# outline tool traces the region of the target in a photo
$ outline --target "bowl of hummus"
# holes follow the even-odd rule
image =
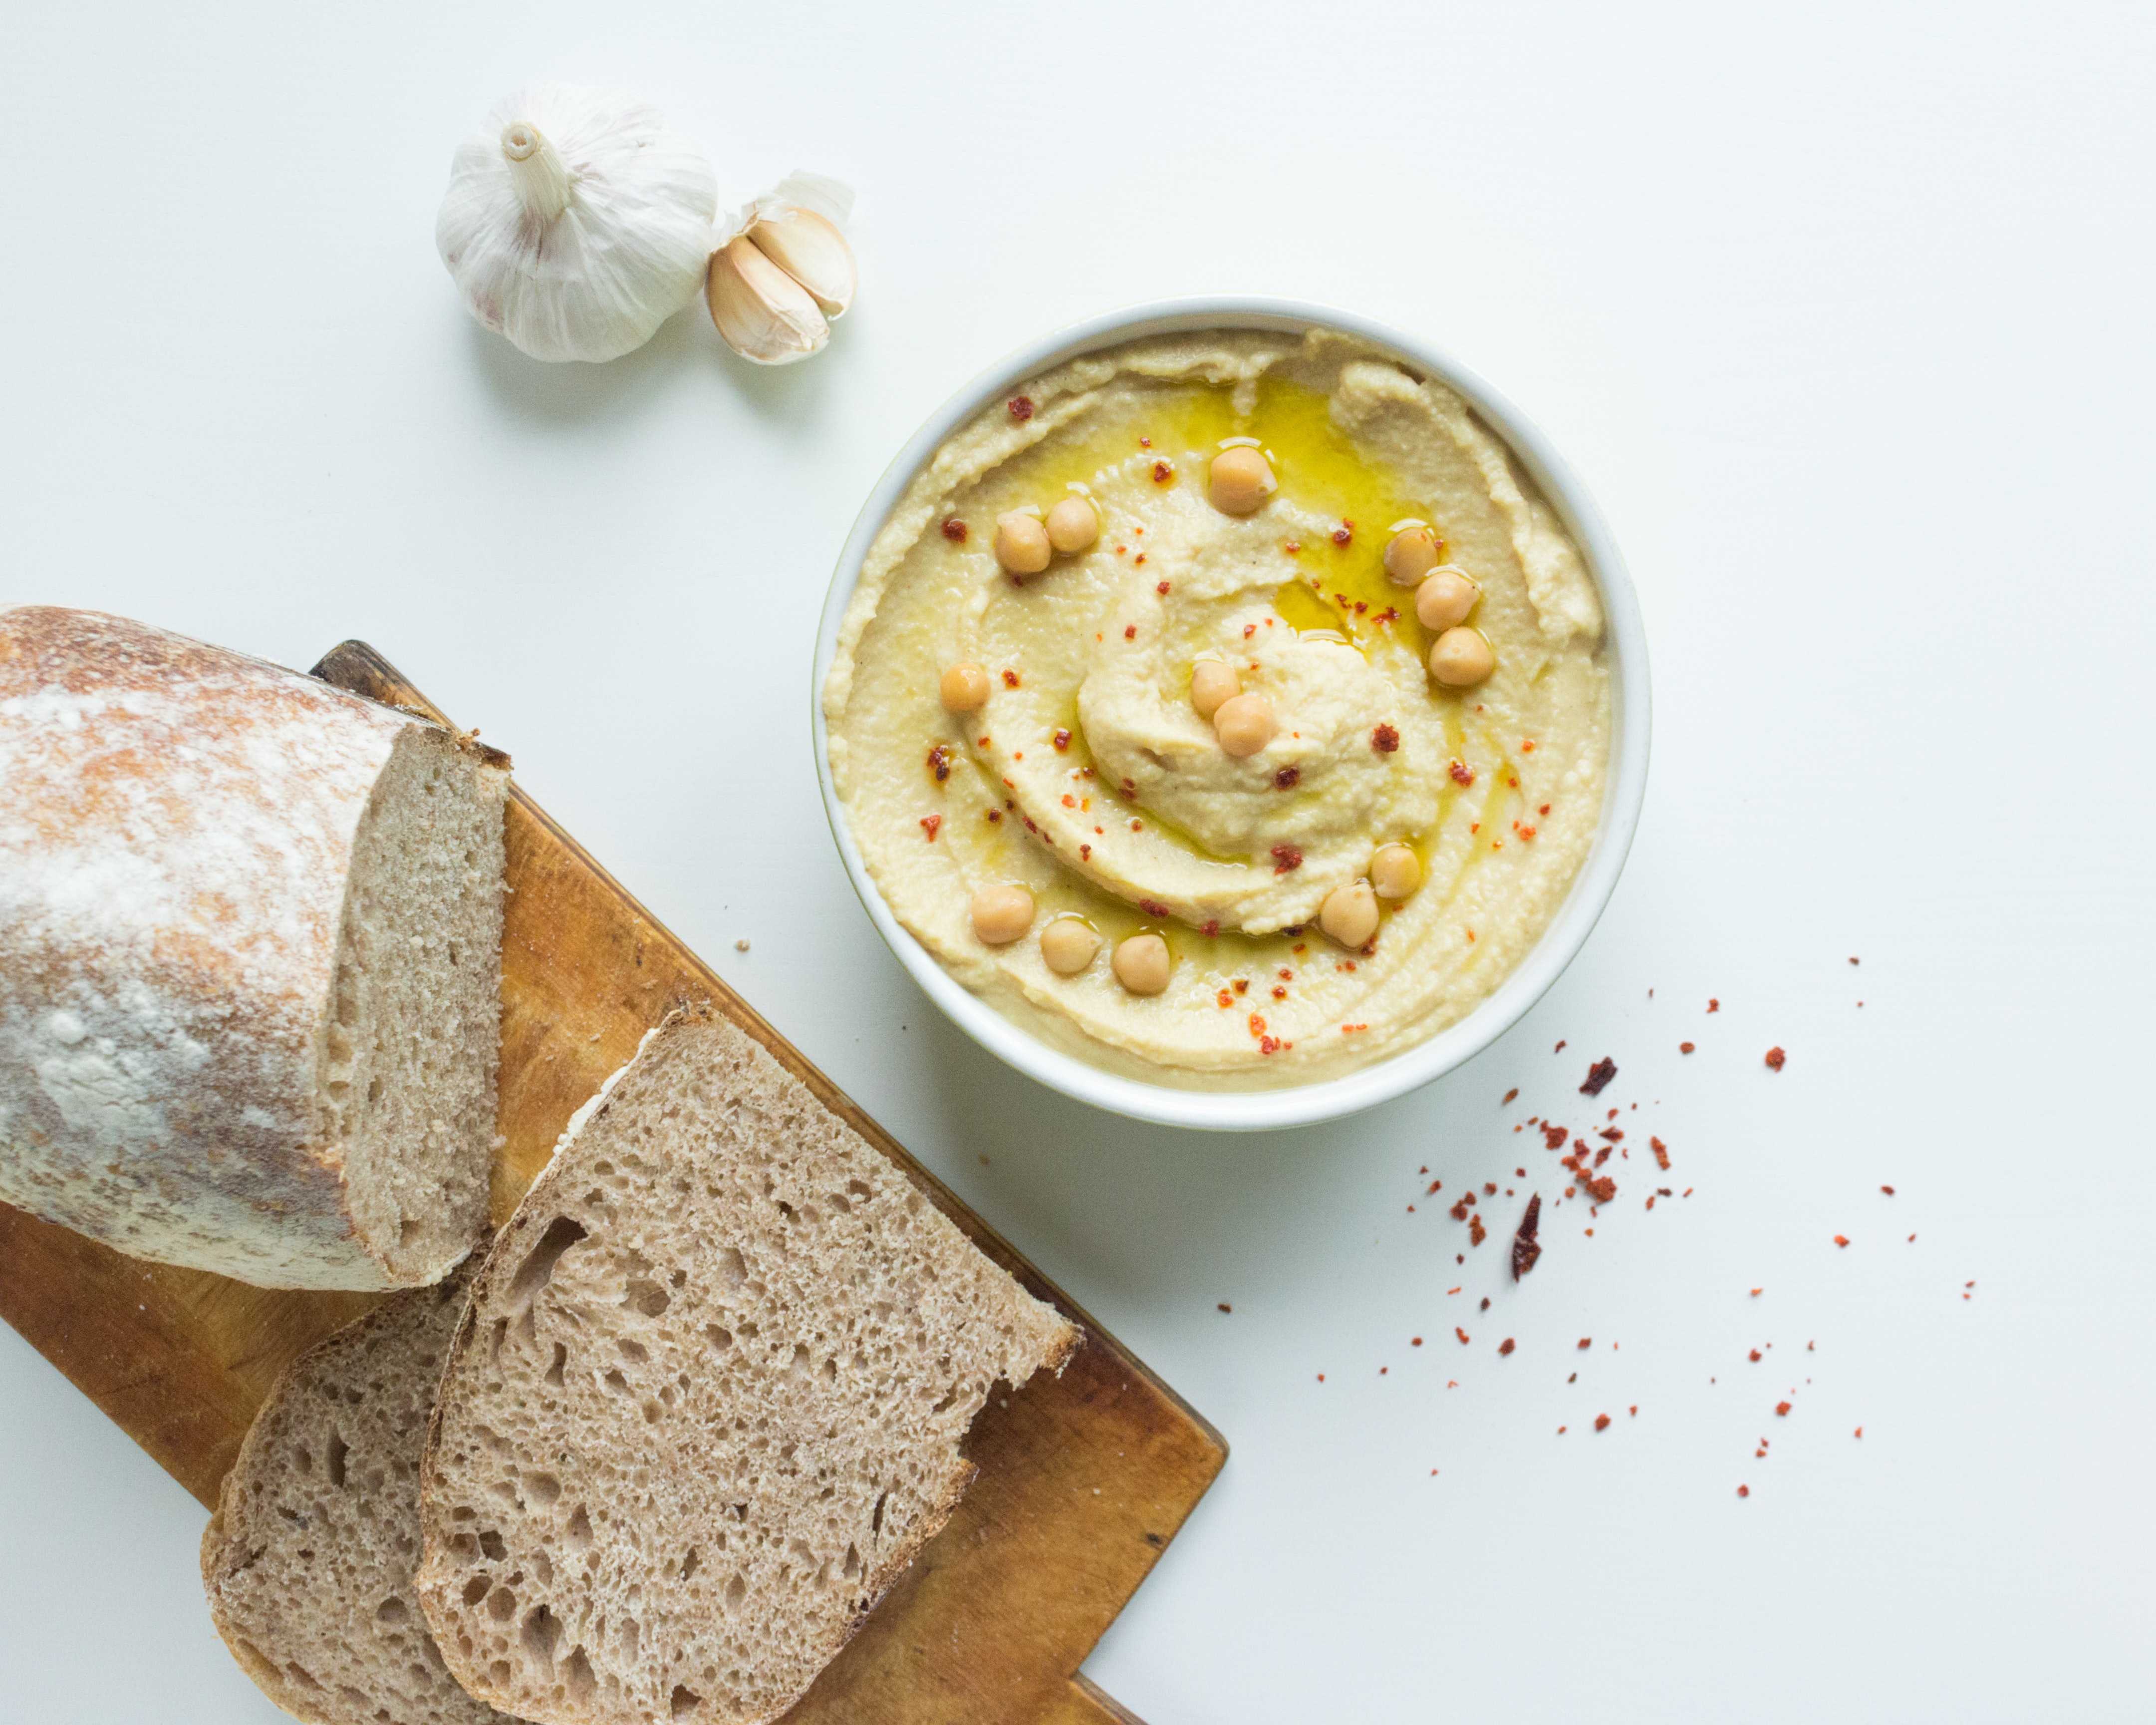
[[[1219,298],[1133,307],[1053,333],[982,374],[930,418],[879,481],[844,548],[823,618],[815,664],[815,741],[825,807],[848,873],[879,932],[937,1004],[984,1046],[1056,1091],[1136,1118],[1227,1131],[1302,1124],[1368,1108],[1450,1070],[1518,1020],[1580,948],[1615,886],[1644,796],[1650,719],[1645,644],[1629,577],[1593,500],[1534,425],[1478,376],[1428,342],[1346,311],[1271,298]]]

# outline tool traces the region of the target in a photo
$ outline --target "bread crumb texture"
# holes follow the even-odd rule
[[[47,607],[0,610],[0,1199],[139,1257],[207,1270],[262,1286],[365,1289],[433,1282],[470,1250],[485,1224],[498,1039],[505,766],[442,729],[294,672],[119,618]]]
[[[330,1725],[506,1725],[505,1716],[468,1695],[451,1677],[427,1629],[413,1584],[419,1553],[419,1476],[427,1424],[444,1361],[466,1297],[465,1276],[402,1294],[305,1354],[281,1376],[246,1438],[202,1543],[202,1571],[214,1623],[236,1659],[270,1698],[296,1717]]]
[[[1020,1386],[1038,1366],[1061,1367],[1077,1333],[974,1247],[903,1175],[745,1034],[702,1009],[674,1015],[566,1145],[496,1242],[453,1350],[427,1451],[420,1597],[450,1669],[474,1694],[535,1722],[774,1720],[802,1693],[952,1510],[973,1472],[959,1445],[995,1379]]]

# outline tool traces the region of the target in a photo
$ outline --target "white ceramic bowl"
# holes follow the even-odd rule
[[[1438,347],[1364,316],[1317,304],[1252,295],[1163,300],[1112,311],[1047,334],[987,369],[939,408],[902,449],[870,494],[840,555],[820,624],[811,695],[817,768],[828,817],[850,880],[878,931],[922,989],[964,1032],[1021,1071],[1062,1094],[1133,1118],[1214,1131],[1266,1129],[1312,1123],[1363,1110],[1428,1083],[1479,1053],[1527,1013],[1580,949],[1614,891],[1635,829],[1648,774],[1650,701],[1645,646],[1635,595],[1609,528],[1584,486],[1533,423],[1481,377]],[[1553,922],[1513,973],[1465,1019],[1416,1047],[1342,1077],[1268,1091],[1208,1092],[1147,1083],[1106,1073],[1045,1044],[957,982],[896,919],[867,872],[832,782],[821,696],[840,624],[871,542],[909,481],[944,440],[980,411],[1070,357],[1140,337],[1198,329],[1250,328],[1298,333],[1316,325],[1362,337],[1456,390],[1508,444],[1570,531],[1597,583],[1608,621],[1606,650],[1613,681],[1613,747],[1599,831],[1587,859]]]

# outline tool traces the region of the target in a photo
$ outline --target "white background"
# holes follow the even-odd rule
[[[1152,1724],[1327,1719],[2013,1720],[2156,1713],[2148,1223],[2152,384],[2152,14],[2125,5],[894,7],[374,4],[14,7],[0,25],[10,90],[0,110],[0,595],[113,609],[300,666],[360,635],[515,758],[526,786],[815,1060],[1221,1427],[1229,1468],[1087,1670]],[[1635,572],[1654,657],[1654,777],[1630,870],[1584,955],[1516,1033],[1423,1093],[1330,1128],[1227,1140],[1129,1126],[1034,1088],[941,1022],[879,943],[842,875],[817,799],[808,740],[810,644],[831,563],[872,480],[927,413],[982,366],[1050,326],[1123,301],[1198,290],[1270,291],[1347,304],[1447,345],[1537,418],[1596,491]],[[603,369],[529,363],[462,313],[430,239],[451,147],[499,94],[533,74],[624,85],[652,96],[712,151],[730,203],[803,164],[855,182],[863,293],[825,356],[775,373],[735,362],[692,306],[640,352]],[[201,1510],[11,1332],[0,1332],[0,1718],[234,1722],[275,1717],[215,1640],[195,1579]],[[1579,1205],[1545,1223],[1543,1265],[1516,1290],[1441,1204],[1486,1177],[1501,1230],[1556,1160],[1507,1122],[1530,1111],[1586,1123],[1585,1065],[1611,1055],[1627,1132],[1667,1140],[1679,1198],[1646,1213],[1640,1153],[1588,1237]]]

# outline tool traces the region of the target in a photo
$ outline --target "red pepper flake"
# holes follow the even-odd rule
[[[1532,753],[1537,746],[1532,739],[1525,739],[1522,741],[1521,747],[1522,753]]]
[[[1248,1016],[1247,1027],[1250,1034],[1255,1038],[1262,1038],[1266,1033],[1266,1023],[1263,1017],[1257,1014],[1254,1013]]]
[[[1001,673],[1002,680],[1007,688],[1015,689],[1020,686],[1019,675],[1012,669],[1004,669]]]
[[[942,524],[941,531],[946,539],[955,543],[964,543],[968,538],[968,530],[966,522],[958,517],[953,516],[946,519]]]
[[[943,818],[939,814],[932,814],[921,819],[920,823],[926,834],[927,843],[935,843]]]
[[[1776,1404],[1775,1412],[1778,1416],[1786,1417],[1792,1409],[1792,1404],[1786,1399]]]
[[[1585,1350],[1590,1348],[1592,1344],[1592,1337],[1582,1337],[1577,1344],[1578,1350]]]
[[[1561,1126],[1546,1124],[1540,1128],[1545,1138],[1547,1147],[1553,1151],[1562,1150],[1565,1146],[1568,1135],[1568,1130]]]
[[[1411,1338],[1411,1346],[1419,1348],[1423,1345],[1423,1338],[1418,1336]]]
[[[931,747],[927,757],[927,765],[934,779],[940,783],[948,780],[951,770],[951,752],[947,745],[938,744]]]
[[[1276,985],[1270,991],[1271,996],[1276,1000],[1285,1000],[1287,997],[1287,991],[1285,987]]]
[[[1749,1360],[1753,1363],[1758,1363],[1763,1358],[1761,1351],[1756,1348],[1749,1351]]]
[[[1846,1248],[1850,1243],[1848,1237],[1841,1235],[1836,1235],[1833,1236],[1835,1245],[1840,1248]]]
[[[1761,1287],[1754,1287],[1749,1291],[1751,1296],[1757,1297],[1763,1294],[1764,1289]]]
[[[1614,1178],[1583,1176],[1580,1182],[1596,1204],[1608,1203],[1614,1198],[1615,1189]]]
[[[1666,1147],[1658,1137],[1650,1137],[1650,1147],[1655,1155],[1660,1169],[1666,1172],[1671,1165]]]
[[[1516,1344],[1514,1338],[1507,1337],[1502,1342],[1496,1352],[1502,1356],[1508,1356],[1514,1352]]]
[[[1371,746],[1374,751],[1380,753],[1390,753],[1397,751],[1399,746],[1399,732],[1391,724],[1380,724],[1372,732]]]
[[[1786,1058],[1784,1051],[1779,1045],[1768,1050],[1764,1057],[1766,1066],[1778,1072],[1784,1068]]]
[[[1053,747],[1060,752],[1067,752],[1071,738],[1071,733],[1068,729],[1060,728],[1055,732],[1052,739]]]
[[[1067,808],[1076,809],[1076,798],[1071,794],[1067,793],[1063,794],[1060,799],[1062,805]]]
[[[1514,1087],[1507,1091],[1500,1106],[1508,1105],[1517,1099],[1519,1091],[1517,1087]]]
[[[1298,783],[1300,777],[1299,768],[1293,766],[1281,768],[1274,776],[1273,783],[1276,788],[1282,790],[1291,789]]]
[[[1209,938],[1217,937],[1219,931],[1219,924],[1218,919],[1209,919],[1201,926],[1200,932]]]
[[[1236,978],[1232,981],[1231,986],[1235,993],[1239,995],[1246,993],[1249,985],[1248,978]]]
[[[1455,1326],[1455,1334],[1460,1343],[1463,1345],[1470,1344],[1471,1338],[1462,1327]]]
[[[1537,1238],[1541,1204],[1540,1196],[1537,1193],[1532,1195],[1516,1233],[1512,1250],[1512,1266],[1513,1279],[1517,1281],[1535,1266],[1542,1251]]]
[[[1471,1245],[1477,1247],[1483,1243],[1487,1235],[1487,1231],[1478,1212],[1470,1217]]]
[[[1253,624],[1245,625],[1243,633],[1246,639],[1255,634],[1257,625]]]
[[[1455,759],[1450,762],[1448,770],[1450,777],[1456,783],[1463,787],[1473,785],[1476,776],[1474,769],[1461,760]]]
[[[986,811],[986,819],[989,824],[998,824],[1002,817],[1002,810],[992,809]]]
[[[1127,626],[1124,634],[1124,638],[1127,640],[1134,640],[1137,631],[1135,624]]]
[[[1896,1189],[1891,1185],[1882,1184],[1880,1189],[1886,1195],[1894,1195]]]
[[[1604,1057],[1591,1065],[1585,1081],[1579,1088],[1579,1093],[1591,1096],[1598,1096],[1615,1076],[1618,1070],[1613,1058]]]
[[[1080,849],[1080,854],[1082,860],[1090,860],[1091,849],[1090,844],[1081,843]]]
[[[1134,560],[1134,566],[1141,566],[1147,562],[1147,554],[1141,552]]]
[[[1685,1055],[1689,1055],[1695,1051],[1695,1045],[1688,1040],[1680,1044],[1680,1053]]]
[[[1156,591],[1158,594],[1165,597],[1170,593],[1170,583],[1163,580],[1157,583]]]
[[[1170,914],[1168,907],[1163,903],[1154,900],[1142,898],[1139,901],[1140,906],[1147,915],[1158,918],[1166,918]]]
[[[1547,803],[1539,806],[1538,813],[1541,816],[1547,817],[1550,812],[1551,805]]]
[[[1611,1417],[1605,1413],[1598,1414],[1594,1422],[1594,1430],[1598,1432],[1606,1430],[1611,1423]]]
[[[1741,1484],[1737,1489],[1737,1495],[1741,1498],[1748,1498],[1750,1494],[1748,1486]]]
[[[1157,484],[1165,484],[1173,477],[1173,470],[1171,465],[1164,460],[1155,462],[1152,470],[1152,478]]]
[[[1531,841],[1536,838],[1537,829],[1533,827],[1517,828],[1517,834],[1523,842]]]
[[[1300,867],[1304,860],[1303,855],[1297,847],[1282,843],[1271,847],[1270,854],[1274,860],[1276,874],[1286,874]]]
[[[1568,1044],[1567,1040],[1561,1040],[1554,1045],[1553,1053],[1560,1053]]]
[[[1465,1221],[1472,1205],[1472,1194],[1463,1196],[1451,1209],[1450,1213],[1455,1221]],[[1343,1030],[1348,1027],[1343,1026]]]
[[[1718,1012],[1719,1009],[1718,999],[1711,997],[1706,1011],[1711,1014]]]
[[[1854,1437],[1861,1440],[1863,1435],[1863,1428],[1860,1425],[1855,1429]],[[1852,959],[1852,963],[1856,962]]]
[[[1029,397],[1021,395],[1011,399],[1008,403],[1008,410],[1014,419],[1021,423],[1029,419],[1035,411],[1035,405]]]

